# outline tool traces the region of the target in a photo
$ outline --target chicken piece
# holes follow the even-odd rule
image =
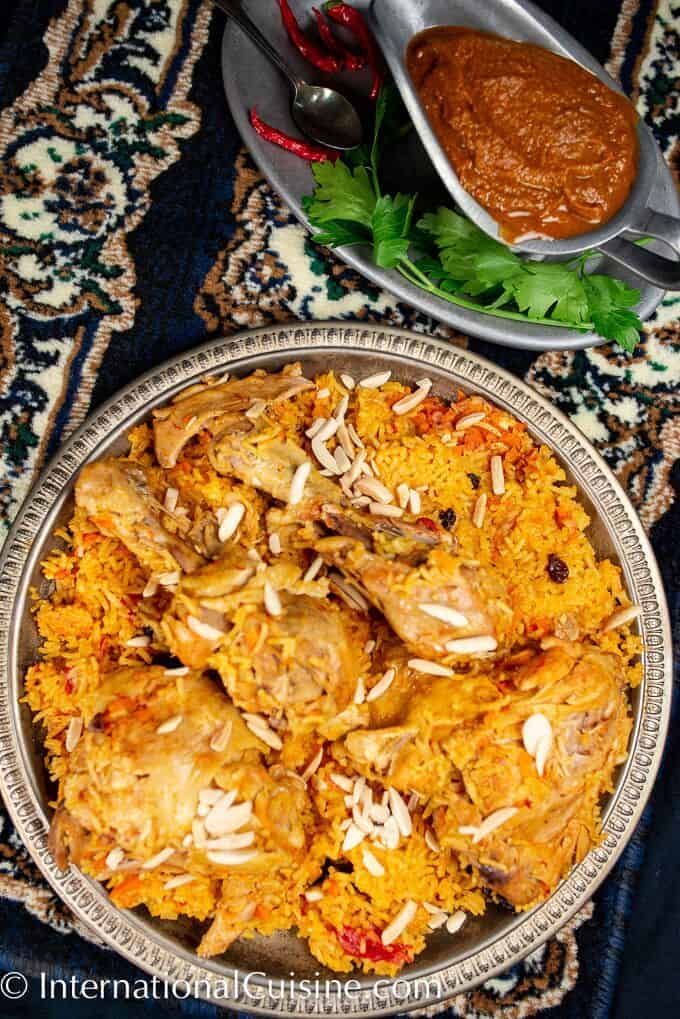
[[[91,834],[95,842],[118,846],[134,859],[144,860],[170,845],[179,848],[185,835],[191,831],[201,789],[209,787],[224,766],[245,761],[257,762],[267,747],[251,733],[233,704],[213,682],[195,673],[182,677],[181,685],[161,667],[121,668],[109,675],[91,697],[83,734],[70,756],[60,787],[60,805],[77,827]],[[232,731],[224,749],[211,749],[212,740],[227,724]],[[81,838],[79,847],[71,845],[71,856],[77,864],[87,849]],[[159,726],[180,716],[181,721],[173,731],[158,733]]]
[[[501,706],[509,700],[488,676],[459,675],[454,678],[444,677],[426,678],[407,669],[406,676],[410,676],[411,694],[402,700],[403,708],[399,718],[398,701],[393,710],[387,709],[389,725],[372,728],[358,729],[345,736],[344,747],[355,768],[373,780],[382,781],[388,776],[391,785],[404,792],[415,791],[425,800],[442,802],[458,775],[456,766],[441,744],[457,726],[478,718],[480,709]],[[372,722],[376,723],[376,709],[372,704]]]
[[[77,479],[75,489],[76,504],[86,512],[102,533],[119,539],[150,572],[168,572],[180,569],[187,573],[193,573],[206,562],[199,553],[180,537],[169,532],[161,521],[163,509],[153,495],[144,469],[133,461],[105,459],[85,466]]]
[[[421,545],[451,544],[452,538],[443,528],[436,531],[415,522],[368,516],[351,508],[347,495],[337,483],[323,475],[312,465],[305,485],[302,501],[285,510],[271,511],[276,528],[285,528],[289,523],[321,520],[329,530],[348,535],[371,546],[377,533],[388,538],[411,540],[417,547]],[[262,441],[259,429],[246,424],[226,431],[215,438],[209,453],[211,461],[218,473],[230,475],[286,504],[289,499],[291,484],[296,470],[302,463],[310,463],[309,457],[303,448],[291,440],[269,439]]]
[[[246,426],[239,429],[230,429],[216,436],[209,451],[210,460],[218,473],[233,476],[257,489],[265,492],[282,503],[288,503],[291,485],[296,470],[301,464],[310,462],[309,457],[303,448],[291,440],[271,439],[263,443],[248,441],[259,437],[258,429]],[[314,507],[326,501],[343,500],[342,492],[338,485],[324,476],[312,466],[304,488],[304,513],[308,518]],[[300,506],[295,506],[297,518]]]
[[[582,858],[598,836],[592,827],[599,797],[609,788],[614,768],[625,759],[631,724],[620,659],[597,649],[574,646],[549,650],[518,670],[514,682],[509,675],[502,680],[504,687],[512,683],[518,692],[505,706],[490,711],[473,723],[460,726],[445,743],[446,752],[460,773],[463,790],[452,798],[447,808],[435,812],[437,837],[442,845],[454,848],[463,862],[477,866],[490,889],[518,908],[525,908],[546,897],[573,864]],[[521,728],[526,719],[537,712],[545,716],[552,725],[552,745],[542,778],[521,741]],[[487,817],[503,807],[517,807],[517,813],[476,845],[459,827],[478,826]]]
[[[281,598],[281,615],[271,616],[261,607],[248,606],[238,614],[228,640],[210,659],[211,666],[217,669],[230,695],[238,706],[247,711],[278,715],[284,713],[292,729],[310,731],[319,725],[321,732],[351,705],[363,659],[361,650],[368,634],[367,623],[344,607],[322,600],[282,593]],[[347,724],[357,724],[368,716],[350,712]]]
[[[208,386],[171,406],[163,408],[154,414],[154,435],[156,456],[161,467],[174,467],[185,444],[195,435],[206,428],[214,434],[224,431],[230,421],[236,424],[244,411],[257,401],[262,401],[265,406],[289,399],[312,387],[313,383],[299,375],[299,364],[285,368],[279,375],[254,374],[244,379],[235,379],[222,384]]]
[[[338,568],[358,584],[369,599],[384,615],[397,634],[417,656],[432,659],[450,657],[445,644],[454,639],[483,635],[493,638],[501,647],[512,613],[506,614],[498,607],[504,604],[504,590],[498,579],[488,570],[466,565],[446,550],[439,548],[431,550],[424,562],[415,566],[401,559],[377,555],[367,550],[362,542],[350,538],[332,537],[315,542],[315,549],[326,562]],[[432,616],[432,606],[454,612],[458,616],[457,625]]]

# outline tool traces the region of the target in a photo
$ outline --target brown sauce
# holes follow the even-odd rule
[[[410,43],[407,54],[407,67],[424,105],[432,127],[464,187],[500,224],[502,237],[511,242],[532,237],[565,238],[587,232],[610,220],[625,202],[636,175],[638,151],[636,130],[637,116],[632,105],[575,62],[529,43],[520,43],[463,27],[437,27],[418,34]]]

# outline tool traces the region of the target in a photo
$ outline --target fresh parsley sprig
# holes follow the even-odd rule
[[[453,304],[496,317],[593,332],[633,353],[639,340],[641,321],[632,309],[640,298],[639,291],[610,276],[586,273],[586,265],[596,252],[589,252],[569,262],[540,262],[521,257],[505,245],[490,237],[460,213],[444,207],[426,213],[414,224],[417,195],[384,195],[381,190],[379,168],[383,146],[409,129],[395,87],[383,88],[376,107],[374,134],[371,146],[363,146],[339,161],[314,164],[315,191],[303,201],[306,214],[315,231],[314,240],[326,246],[372,245],[373,260],[379,267],[393,269],[418,287]]]

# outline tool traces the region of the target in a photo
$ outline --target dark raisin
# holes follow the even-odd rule
[[[473,490],[477,490],[480,485],[480,477],[473,473],[468,473],[468,477],[471,483]]]
[[[559,557],[551,552],[548,559],[547,571],[551,580],[556,583],[562,584],[569,578],[569,569],[566,563]]]
[[[456,522],[457,517],[456,512],[451,508],[449,508],[444,510],[440,511],[439,516],[440,522],[443,528],[448,531],[452,529]]]

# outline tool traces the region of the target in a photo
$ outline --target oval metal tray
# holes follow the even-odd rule
[[[414,1009],[454,995],[511,966],[558,930],[592,894],[609,871],[635,828],[658,768],[669,716],[671,693],[670,629],[659,572],[640,522],[608,467],[574,426],[528,386],[474,354],[403,331],[327,324],[256,330],[206,345],[155,368],[104,405],[64,444],[26,500],[8,538],[0,565],[0,789],[19,833],[42,872],[65,903],[113,949],[160,980],[192,982],[203,997],[243,1010],[277,1013],[372,1015]],[[577,486],[593,522],[589,534],[598,553],[620,562],[631,597],[643,606],[644,681],[633,697],[635,722],[630,753],[606,809],[603,840],[543,905],[521,916],[490,906],[484,917],[471,919],[455,938],[436,931],[423,954],[393,982],[352,974],[352,994],[341,975],[324,971],[294,933],[237,941],[224,957],[203,961],[194,954],[201,931],[192,921],[164,922],[151,918],[144,910],[122,911],[112,906],[103,888],[72,867],[60,872],[47,847],[49,789],[39,739],[26,706],[21,703],[25,670],[36,658],[37,638],[30,610],[30,587],[49,593],[38,563],[57,542],[53,529],[69,519],[73,504],[73,484],[80,467],[93,458],[124,452],[127,432],[155,407],[207,372],[227,369],[243,375],[259,367],[274,370],[297,358],[309,374],[332,369],[360,376],[388,366],[399,380],[413,383],[427,371],[438,394],[449,397],[459,388],[481,393],[527,423],[533,437],[553,448]],[[322,995],[306,997],[290,981],[290,972],[301,978],[322,981]],[[260,973],[244,986],[244,973]]]
[[[238,129],[259,169],[305,227],[310,228],[302,207],[302,198],[312,192],[315,183],[307,163],[260,138],[250,126],[248,112],[254,106],[264,120],[296,135],[290,112],[290,99],[285,81],[233,22],[227,21],[222,46],[222,71],[227,100]],[[381,269],[373,262],[370,249],[360,246],[336,248],[335,254],[369,280],[426,315],[463,332],[507,346],[532,350],[581,349],[605,342],[595,334],[499,318],[462,308],[430,294],[405,280],[394,270]],[[411,137],[384,160],[385,186],[388,191],[416,192],[434,196],[439,204],[447,205],[452,201],[414,131]],[[315,73],[291,46],[282,27],[278,5],[245,0],[244,4],[270,41],[279,49],[299,75],[313,78]],[[623,280],[630,286],[640,289],[641,299],[637,310],[643,320],[651,315],[663,297],[664,292],[603,257],[596,270]],[[649,205],[662,212],[680,216],[680,199],[669,169],[657,147],[657,177]],[[442,0],[411,0],[403,5],[414,25],[421,26],[442,18]],[[446,0],[447,23],[465,22],[466,9],[475,6],[470,0]],[[511,0],[502,31],[523,37],[511,28],[521,20],[516,12],[522,10],[522,0]],[[567,52],[572,44],[582,51],[566,32],[545,16],[557,40],[563,38]],[[310,0],[291,0],[291,7],[303,22],[309,16]],[[340,80],[348,89],[357,88],[353,76],[342,75]],[[356,5],[369,14],[370,0],[357,0]],[[665,247],[654,241],[649,248],[664,253]],[[599,67],[592,57],[587,57],[586,66]]]

